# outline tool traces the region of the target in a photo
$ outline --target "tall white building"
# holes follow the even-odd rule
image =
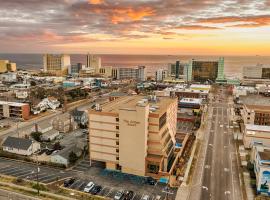
[[[44,72],[48,72],[57,75],[63,75],[67,74],[69,66],[70,66],[70,57],[69,55],[61,54],[45,54],[43,57],[43,70]]]
[[[88,52],[87,57],[86,68],[93,68],[96,74],[100,72],[101,64],[101,58],[95,55],[90,55]]]
[[[146,81],[147,77],[147,73],[146,68],[145,66],[139,66],[138,69],[138,80],[141,81]]]
[[[168,78],[168,70],[160,69],[159,68],[156,72],[156,81],[163,81],[167,76]]]

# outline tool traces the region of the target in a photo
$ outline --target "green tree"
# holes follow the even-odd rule
[[[61,150],[62,149],[62,145],[61,147],[60,142],[56,142],[53,147],[54,150]]]
[[[69,155],[69,161],[72,165],[73,164],[78,160],[78,157],[72,150]]]
[[[35,140],[39,142],[41,142],[41,137],[42,133],[40,132],[32,132],[31,135],[31,137]]]

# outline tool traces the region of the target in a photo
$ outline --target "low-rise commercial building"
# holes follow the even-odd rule
[[[17,73],[11,72],[6,72],[8,73],[4,73],[0,74],[0,81],[8,83],[12,83],[17,82]]]
[[[254,145],[253,149],[252,150],[252,161],[254,165],[254,170],[256,177],[256,193],[268,196],[270,196],[270,189],[269,191],[270,183],[270,148],[262,145]]]
[[[0,118],[14,118],[26,120],[29,118],[30,114],[30,108],[29,104],[25,103],[9,102],[4,101],[0,101]]]
[[[187,108],[196,109],[200,109],[202,104],[202,99],[198,98],[183,98],[179,100],[179,104],[178,107],[181,108]]]
[[[247,148],[252,148],[253,145],[257,143],[264,144],[262,145],[270,146],[270,126],[266,126],[249,124],[245,124],[244,127],[243,139],[244,147]]]
[[[121,172],[143,176],[151,176],[157,179],[164,178],[168,179],[172,173],[172,164],[176,160],[175,145],[176,126],[177,116],[177,98],[167,97],[146,97],[138,96],[128,96],[117,99],[106,104],[101,107],[97,106],[96,110],[89,110],[89,153],[90,159],[105,162],[107,169],[120,170]]]
[[[241,96],[240,98],[240,102],[243,103],[243,110],[242,108],[241,113],[244,123],[246,124],[265,125],[270,126],[270,99],[261,95],[249,95],[245,96]]]

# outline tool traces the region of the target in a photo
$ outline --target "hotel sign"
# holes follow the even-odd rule
[[[141,123],[136,121],[130,120],[124,120],[125,124],[126,122],[128,126],[136,126]]]

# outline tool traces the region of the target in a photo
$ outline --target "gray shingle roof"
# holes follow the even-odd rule
[[[3,147],[7,147],[19,149],[25,150],[30,149],[28,148],[32,145],[33,141],[29,139],[21,138],[14,137],[8,136],[5,141],[4,141],[2,145]]]

